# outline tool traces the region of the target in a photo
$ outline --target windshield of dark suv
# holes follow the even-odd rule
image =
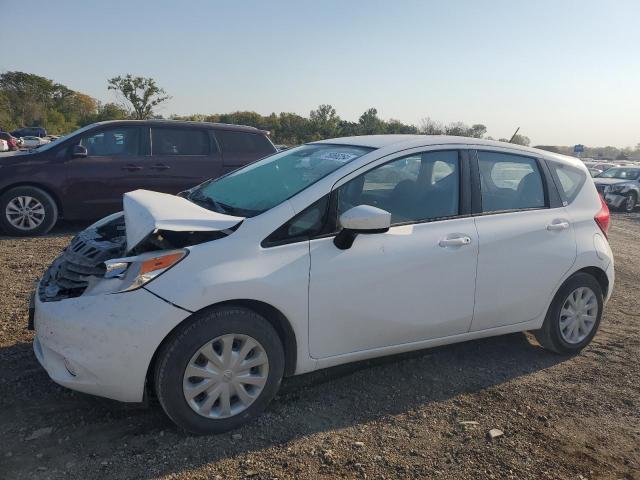
[[[35,150],[39,152],[45,151],[50,149],[58,145],[73,136],[88,130],[96,125],[95,124],[91,124],[76,130],[68,135],[62,136],[53,141],[39,146],[30,150]]]
[[[372,148],[355,146],[320,144],[314,145],[305,145],[272,155],[231,173],[216,180],[207,182],[197,187],[188,194],[188,199],[204,207],[221,213],[249,217],[257,215],[285,201],[349,162],[373,150]]]
[[[599,174],[598,178],[610,178],[614,179],[635,180],[640,176],[640,168],[611,168]]]

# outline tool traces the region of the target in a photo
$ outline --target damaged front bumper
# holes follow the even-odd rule
[[[34,323],[36,334],[34,341],[34,353],[53,381],[63,386],[83,392],[126,402],[142,402],[147,371],[156,349],[171,330],[191,313],[173,305],[144,289],[125,293],[78,297],[55,301],[42,301],[37,294],[34,298]]]
[[[626,199],[626,196],[621,194],[611,193],[606,193],[604,196],[605,201],[608,206],[616,208],[620,208],[623,203]]]

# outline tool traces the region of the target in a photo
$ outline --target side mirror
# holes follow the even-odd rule
[[[88,152],[86,148],[86,147],[79,145],[74,145],[72,148],[71,153],[71,157],[74,158],[83,158],[88,156]]]
[[[339,220],[343,228],[334,239],[334,243],[336,247],[343,250],[351,247],[355,239],[358,234],[371,234],[387,232],[390,228],[391,214],[384,210],[368,205],[359,205],[348,210],[341,215]]]

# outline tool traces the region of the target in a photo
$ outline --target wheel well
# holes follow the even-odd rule
[[[2,195],[6,192],[14,188],[21,187],[33,187],[42,190],[52,197],[56,204],[58,211],[58,217],[62,217],[63,211],[61,202],[59,198],[55,192],[51,189],[43,185],[38,183],[28,182],[21,182],[6,186],[0,190],[0,195]]]
[[[239,299],[216,304],[215,306],[227,305],[242,306],[254,311],[264,317],[274,328],[278,334],[283,345],[285,356],[285,361],[284,376],[290,376],[295,372],[297,359],[297,341],[292,327],[288,319],[278,309],[267,303],[260,301],[245,299]]]
[[[574,273],[586,273],[592,276],[597,280],[600,285],[602,289],[603,295],[606,299],[609,287],[609,280],[607,275],[605,271],[598,267],[593,266],[591,267],[586,267]]]
[[[297,341],[294,332],[288,319],[276,308],[264,302],[246,299],[236,299],[222,302],[207,306],[199,311],[213,307],[228,306],[240,306],[254,311],[262,316],[273,326],[281,340],[284,349],[285,361],[284,376],[290,376],[295,372],[297,359]],[[166,343],[172,338],[175,331],[192,317],[187,317],[170,331],[156,349],[147,370],[147,385],[152,384],[154,377],[154,372],[158,354]]]

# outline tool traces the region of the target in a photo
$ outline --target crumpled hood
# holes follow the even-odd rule
[[[633,181],[628,179],[606,178],[596,178],[598,177],[594,178],[594,182],[597,186],[598,184],[603,185],[609,185],[625,183],[632,183]]]
[[[182,231],[220,231],[229,229],[239,224],[244,218],[217,213],[199,206],[182,197],[145,190],[136,190],[124,194],[123,201],[126,231],[127,251],[131,250],[152,233],[157,230]]]

